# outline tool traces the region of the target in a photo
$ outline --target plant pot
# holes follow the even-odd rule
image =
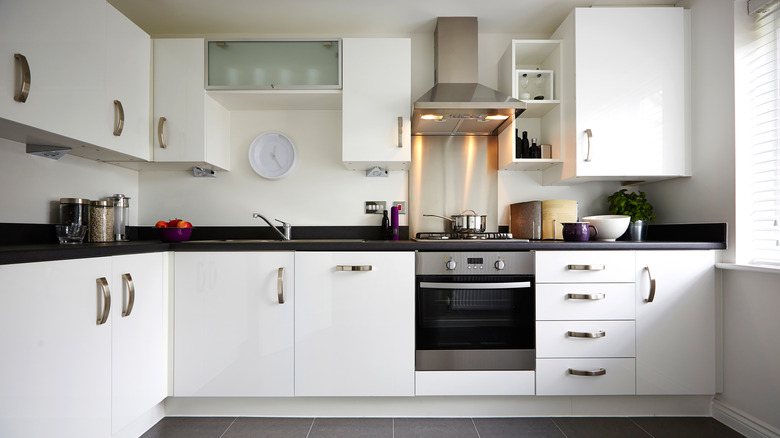
[[[648,221],[645,220],[631,221],[628,228],[629,236],[629,240],[634,241],[644,241],[647,239]]]

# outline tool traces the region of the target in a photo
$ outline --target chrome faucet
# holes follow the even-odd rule
[[[283,221],[276,219],[275,220],[279,222],[283,225],[284,233],[283,233],[266,218],[262,215],[258,213],[254,213],[253,216],[255,218],[260,218],[266,222],[272,230],[276,232],[282,239],[287,241],[291,240],[291,233],[292,225]]]

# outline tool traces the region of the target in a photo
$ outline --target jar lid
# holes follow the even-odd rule
[[[112,202],[113,207],[129,207],[129,199],[132,199],[122,194],[115,194],[112,196],[107,198],[107,199]]]
[[[109,201],[101,200],[97,200],[95,201],[90,201],[90,205],[96,206],[105,207],[111,206],[111,203]]]
[[[89,199],[77,198],[60,198],[60,203],[63,204],[89,204],[90,200]]]

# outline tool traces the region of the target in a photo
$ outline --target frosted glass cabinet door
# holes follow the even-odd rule
[[[176,254],[175,267],[174,362],[174,396],[292,396],[294,377],[294,316],[295,294],[294,260],[292,252],[185,252]],[[283,295],[279,294],[279,276],[283,281]]]
[[[414,344],[414,254],[410,252],[296,252],[295,389],[295,396],[414,396]]]
[[[88,437],[103,438],[111,436],[111,336],[112,326],[110,318],[102,325],[95,324],[103,309],[102,292],[96,281],[99,277],[110,281],[112,258],[92,258],[88,259],[8,265],[0,265],[0,352],[0,437]]]
[[[684,173],[685,154],[684,21],[683,8],[584,8],[575,10],[576,29],[575,44],[576,56],[577,176],[642,175],[680,175]],[[592,133],[589,152],[587,129]]]
[[[223,89],[337,89],[341,87],[341,77],[340,40],[251,40],[229,41],[207,41],[207,51],[208,63],[206,88],[210,90]]]

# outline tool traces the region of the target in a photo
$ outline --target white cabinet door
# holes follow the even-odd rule
[[[686,134],[685,11],[681,8],[576,8],[552,37],[564,39],[563,106],[565,157],[562,179],[598,180],[655,179],[689,174]]]
[[[106,95],[102,106],[104,117],[99,127],[105,139],[105,146],[113,150],[144,160],[150,160],[151,60],[151,41],[149,36],[110,4],[106,3],[106,40],[108,44],[106,56]],[[120,104],[124,117],[123,128],[120,135],[114,135],[118,111]],[[115,105],[115,100],[121,103]]]
[[[174,396],[292,396],[294,384],[294,346],[295,267],[293,252],[185,252],[175,254],[174,370]]]
[[[104,93],[104,64],[106,45],[103,37],[105,22],[105,0],[75,0],[71,1],[43,0],[5,1],[0,3],[0,93],[0,118],[72,138],[96,144],[98,130],[95,125],[101,125]],[[29,64],[31,78],[27,100],[24,104],[13,100],[17,87],[17,70],[14,57],[16,53],[23,55]]]
[[[714,255],[713,251],[636,251],[636,346],[637,394],[715,394],[715,320]],[[650,277],[655,280],[655,292],[652,302],[646,302],[650,295]]]
[[[0,370],[0,437],[106,437],[111,435],[111,337],[112,323],[110,318],[102,325],[95,324],[104,309],[103,293],[96,280],[103,277],[110,282],[111,258],[85,259],[0,266],[0,348],[3,353]]]
[[[296,252],[295,383],[295,396],[414,396],[414,360],[415,350],[414,327],[414,254],[410,252]]]
[[[411,157],[410,110],[411,106],[411,43],[409,38],[375,38],[359,39],[345,38],[343,42],[343,68],[342,147],[343,161],[346,167],[353,170],[364,170],[374,166],[396,170],[405,170],[409,168]]]
[[[154,95],[153,140],[153,158],[155,162],[204,163],[228,170],[230,161],[229,146],[229,116],[227,111],[206,94],[204,87],[204,71],[205,43],[203,39],[191,38],[189,39],[155,39],[153,46]],[[160,124],[160,117],[165,118],[165,123]],[[160,141],[160,128],[162,128],[162,145]]]
[[[111,318],[112,322],[112,348],[111,352],[112,374],[112,429],[115,434],[165,398],[166,393],[167,361],[166,343],[167,333],[163,317],[163,253],[113,256],[113,273],[111,283],[113,295]]]

